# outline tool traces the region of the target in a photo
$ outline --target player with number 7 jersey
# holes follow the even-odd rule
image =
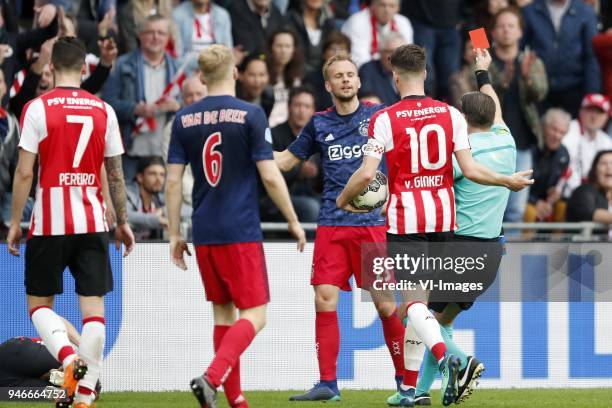
[[[109,230],[105,217],[106,206],[102,197],[101,179],[100,175],[103,158],[120,155],[124,152],[115,112],[109,105],[86,91],[76,88],[58,87],[27,103],[22,115],[20,147],[39,156],[39,175],[34,209],[29,232],[30,236],[63,235],[104,232]]]
[[[53,45],[50,67],[56,88],[28,103],[22,113],[19,157],[13,183],[13,194],[11,224],[7,238],[9,252],[15,256],[20,256],[19,243],[22,233],[20,223],[24,205],[31,187],[36,158],[38,161],[38,180],[35,203],[25,255],[25,283],[28,308],[32,322],[50,353],[62,364],[64,371],[64,387],[69,397],[74,397],[74,408],[88,408],[94,405],[94,391],[102,369],[105,338],[104,295],[114,288],[109,256],[108,227],[105,217],[105,205],[102,195],[102,166],[105,166],[110,194],[116,213],[117,225],[114,237],[126,245],[124,256],[130,253],[134,245],[134,238],[127,221],[125,189],[121,163],[123,148],[116,115],[111,107],[95,96],[79,88],[85,63],[85,45],[76,37],[61,37]],[[54,295],[63,293],[63,275],[67,266],[74,278],[76,291],[79,297],[83,323],[78,355],[69,341],[63,320],[52,310]]]

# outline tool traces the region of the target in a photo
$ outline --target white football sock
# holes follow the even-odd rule
[[[105,342],[105,329],[104,318],[100,317],[91,317],[84,320],[79,349],[79,357],[86,363],[88,368],[86,374],[78,383],[77,391],[75,399],[76,402],[85,402],[90,405],[95,400],[95,394],[88,391],[94,391],[101,372],[103,357],[103,353]]]
[[[439,324],[435,318],[424,303],[418,302],[410,304],[407,310],[407,315],[409,323],[414,329],[416,333],[423,341],[425,345],[435,355],[437,350],[432,350],[434,346],[440,343],[445,344],[441,334]],[[435,356],[438,361],[440,356]]]
[[[419,337],[410,321],[407,321],[404,338],[404,361],[405,369],[418,372],[421,366],[426,348],[425,344],[420,337]]]
[[[56,358],[65,368],[73,361],[76,356],[67,334],[66,326],[60,317],[51,309],[47,307],[42,307],[34,310],[31,314],[31,319],[44,344],[52,356]]]

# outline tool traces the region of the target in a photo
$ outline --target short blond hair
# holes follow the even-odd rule
[[[357,69],[356,65],[349,55],[344,53],[340,53],[332,56],[324,63],[322,70],[323,76],[326,81],[329,79],[328,76],[328,71],[331,65],[337,62],[343,61],[347,61],[354,65]]]
[[[232,51],[224,45],[218,44],[214,44],[199,53],[198,64],[201,72],[207,83],[212,83],[228,79],[231,77],[232,72],[235,62]]]

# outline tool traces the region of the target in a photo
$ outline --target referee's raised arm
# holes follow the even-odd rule
[[[475,67],[475,73],[479,90],[492,98],[495,104],[495,109],[494,124],[500,124],[505,125],[502,115],[502,110],[499,98],[491,84],[488,71],[489,67],[492,62],[492,58],[487,49],[475,49],[475,58],[476,62]]]

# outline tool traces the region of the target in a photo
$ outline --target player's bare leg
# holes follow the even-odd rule
[[[54,296],[43,297],[27,295],[28,310],[33,323],[42,340],[49,351],[62,365],[64,370],[64,386],[67,390],[68,397],[74,395],[77,385],[77,381],[85,375],[87,368],[84,363],[79,360],[70,342],[64,322],[52,309],[54,300]]]
[[[336,368],[340,345],[340,338],[337,309],[340,288],[334,285],[326,284],[321,284],[313,286],[315,293],[315,307],[316,313],[315,326],[316,348],[320,374],[320,381],[310,390],[303,394],[297,395],[290,397],[290,401],[340,401],[340,393],[337,387],[336,376]]]
[[[240,356],[248,347],[257,333],[265,327],[267,304],[256,307],[240,310],[238,319],[226,332],[212,362],[203,376],[193,379],[191,383],[191,389],[203,408],[216,408],[216,389],[227,381],[233,369],[239,361]],[[215,317],[219,317],[221,321],[228,322],[234,305],[216,305],[215,312]]]

